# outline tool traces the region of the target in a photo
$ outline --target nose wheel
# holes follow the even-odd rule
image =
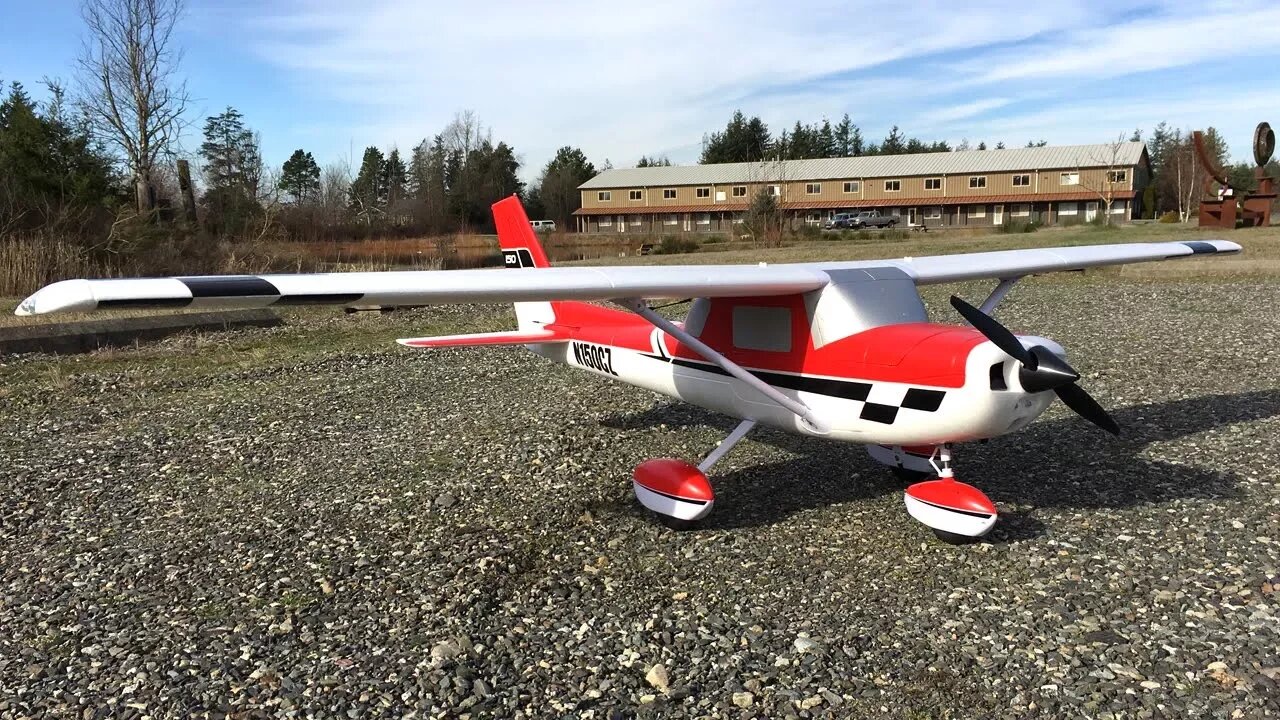
[[[951,466],[950,445],[939,445],[930,462],[938,471],[937,479],[914,483],[905,490],[904,501],[908,512],[913,518],[932,529],[938,538],[950,544],[961,544],[971,542],[991,531],[998,516],[997,508],[979,489],[955,479]]]

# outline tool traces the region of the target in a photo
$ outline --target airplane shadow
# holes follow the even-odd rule
[[[977,486],[1006,511],[988,539],[999,543],[1034,538],[1044,533],[1044,525],[1033,516],[1037,508],[1122,508],[1186,498],[1232,498],[1240,496],[1234,474],[1141,457],[1148,446],[1228,425],[1280,416],[1280,389],[1245,393],[1216,395],[1114,409],[1111,413],[1125,434],[1119,439],[1106,434],[1075,416],[1036,423],[1021,432],[984,443],[960,445],[956,454],[957,477]],[[718,503],[702,527],[721,529],[770,525],[803,510],[901,492],[905,484],[869,457],[861,446],[817,440],[765,428],[753,432],[750,438],[794,454],[793,458],[712,475]],[[705,425],[728,433],[738,421],[688,404],[672,403],[638,413],[608,416],[600,423],[615,429],[638,429],[664,424],[670,427]]]

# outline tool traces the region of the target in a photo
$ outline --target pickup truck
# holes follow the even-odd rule
[[[877,210],[864,210],[851,217],[848,222],[848,227],[855,229],[860,229],[868,227],[881,228],[892,228],[898,223],[899,219],[897,216],[887,215],[883,215]]]

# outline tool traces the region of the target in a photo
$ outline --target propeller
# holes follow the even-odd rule
[[[1020,363],[1019,380],[1023,388],[1031,393],[1052,390],[1065,405],[1086,420],[1115,435],[1120,435],[1119,427],[1103,407],[1076,383],[1081,376],[1067,362],[1044,346],[1037,345],[1027,349],[1014,334],[992,317],[953,294],[950,300],[951,304],[961,316],[998,348]]]

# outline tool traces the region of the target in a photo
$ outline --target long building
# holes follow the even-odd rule
[[[1150,162],[1143,142],[1121,143],[801,160],[611,169],[580,185],[581,207],[575,214],[578,232],[633,233],[731,232],[742,221],[751,198],[761,191],[773,193],[794,227],[820,223],[840,212],[873,209],[899,218],[899,228],[986,227],[1027,220],[1045,225],[1092,221],[1103,213],[1109,199],[1112,221],[1126,221],[1140,216],[1143,191],[1151,177]]]

